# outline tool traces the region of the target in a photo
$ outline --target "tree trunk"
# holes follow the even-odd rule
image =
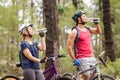
[[[78,6],[77,0],[72,0],[73,5],[77,10]]]
[[[58,32],[58,20],[57,9],[56,0],[43,0],[43,11],[44,15],[45,27],[47,28],[46,39],[46,56],[55,55],[59,53],[59,39],[58,35],[59,37]],[[47,62],[49,63],[46,63],[45,69],[46,68],[49,66],[50,66],[51,63]],[[58,62],[56,65],[59,64]]]
[[[101,6],[102,0],[99,0],[99,5],[98,3],[99,7],[99,11],[102,11],[102,4]]]
[[[110,8],[110,1],[108,0],[102,0],[103,6],[103,17],[104,29],[105,43],[105,49],[107,54],[111,61],[115,61],[115,56],[113,46],[113,41],[112,34],[111,21]]]
[[[78,10],[83,10],[84,8],[84,4],[83,0],[72,0],[73,6]]]
[[[33,10],[34,4],[33,0],[31,0],[31,9],[30,13],[31,15],[31,19],[33,19],[33,15],[34,11]]]

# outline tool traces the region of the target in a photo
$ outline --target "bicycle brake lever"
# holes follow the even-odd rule
[[[46,62],[47,57],[45,57],[39,61],[41,62],[39,63],[43,63]]]
[[[61,54],[63,55],[58,55],[58,58],[62,57],[66,57],[65,54]]]

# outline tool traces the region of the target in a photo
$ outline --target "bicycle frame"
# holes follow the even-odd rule
[[[44,76],[46,73],[47,75],[46,74],[45,80],[50,80],[52,77],[53,76],[55,75],[55,79],[53,80],[57,80],[61,77],[57,69],[55,64],[54,63],[57,58],[61,58],[66,56],[64,54],[62,55],[59,54],[59,55],[47,57],[48,58],[44,57],[45,58],[41,59],[40,63],[45,63],[46,61],[45,62],[46,58],[48,62],[50,59],[52,62],[50,66],[46,69],[43,71]],[[20,62],[17,62],[16,65],[17,67],[21,67],[20,64]],[[47,74],[47,73],[48,73],[49,74]],[[24,78],[23,77],[23,79],[24,79]]]
[[[91,71],[92,70],[92,73],[90,74],[90,77],[89,80],[93,80],[96,77],[98,78],[98,80],[101,80],[101,76],[102,74],[100,73],[100,71],[98,71],[96,72],[96,70],[99,64],[99,63],[102,63],[105,67],[107,67],[106,63],[104,62],[104,60],[101,58],[101,55],[103,55],[106,52],[104,51],[98,57],[100,61],[100,62],[98,62],[94,66],[91,66],[91,68],[84,71],[79,71],[72,76],[70,74],[67,74],[68,76],[71,76],[71,78],[76,80],[80,80],[80,74],[82,74],[88,71]],[[109,79],[110,78],[112,80],[113,78],[110,77],[108,78],[108,77],[107,78]],[[62,76],[65,77],[65,76]],[[65,74],[66,75],[66,74]]]
[[[51,65],[47,69],[45,69],[45,71],[43,73],[44,75],[47,74],[45,80],[50,80],[52,78],[52,76],[54,76],[55,75],[55,79],[54,80],[58,80],[60,78],[60,75],[56,67],[56,65],[54,63],[57,58],[65,57],[65,55],[58,55],[53,57],[48,57],[48,59],[47,59],[48,61],[51,60],[52,62]],[[48,73],[48,74],[47,73]]]
[[[97,64],[93,67],[91,67],[91,68],[84,71],[79,71],[75,74],[74,74],[72,78],[74,79],[75,77],[76,80],[80,80],[80,74],[82,74],[88,71],[89,71],[93,70],[90,76],[90,80],[92,80],[94,76],[96,73],[96,68],[98,64]],[[100,72],[97,72],[98,78],[100,76]],[[99,78],[99,80],[100,80],[100,79]]]
[[[57,80],[60,76],[56,68],[54,63],[52,63],[51,66],[44,70],[46,71],[43,72],[44,76],[46,73],[50,73],[46,76],[45,80],[50,80],[55,73],[55,80]]]
[[[95,66],[92,66],[91,68],[84,71],[79,71],[73,76],[73,78],[76,78],[76,80],[79,80],[79,77],[78,77],[81,74],[85,73],[85,72],[90,71],[92,70],[92,72],[90,76],[90,79],[89,80],[92,80],[95,77],[95,74],[98,77],[98,80],[102,80],[100,79],[100,75],[101,75],[100,71],[96,72],[96,70],[99,63],[101,63],[101,62],[97,62]],[[97,75],[96,74],[97,74]]]

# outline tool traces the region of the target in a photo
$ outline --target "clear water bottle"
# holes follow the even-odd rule
[[[100,18],[88,18],[87,20],[91,22],[94,22],[92,21],[97,19],[100,20]]]
[[[39,32],[43,32],[46,33],[47,32],[47,28],[44,28],[40,29],[36,29],[34,32],[34,34],[39,34]]]

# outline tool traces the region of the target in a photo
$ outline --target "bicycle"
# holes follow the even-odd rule
[[[97,72],[97,74],[98,75],[94,76],[96,73],[96,69],[97,67],[101,62],[106,68],[107,66],[105,62],[101,57],[105,52],[104,50],[98,57],[99,59],[99,63],[98,61],[94,67],[93,65],[90,69],[83,71],[79,71],[74,74],[69,74],[71,73],[67,74],[69,73],[64,74],[60,80],[80,80],[81,78],[80,79],[80,74],[82,74],[88,71],[94,70],[93,71],[90,76],[90,79],[88,80],[116,80],[110,76],[106,75],[101,74],[103,73]]]
[[[65,57],[64,53],[63,55],[59,55],[47,57],[47,61],[51,61],[52,62],[50,66],[46,69],[43,71],[44,76],[47,72],[48,73],[46,77],[45,76],[45,80],[50,80],[55,74],[55,79],[53,80],[58,80],[62,77],[61,76],[58,71],[56,67],[54,62],[55,62],[56,59],[60,58]],[[3,77],[2,76],[1,80],[25,80],[23,79],[25,78],[21,79],[18,77],[14,75],[8,75]],[[41,59],[40,63],[42,63],[46,62],[45,59],[46,61],[46,57],[42,59]],[[16,66],[19,67],[18,63],[17,62]]]

